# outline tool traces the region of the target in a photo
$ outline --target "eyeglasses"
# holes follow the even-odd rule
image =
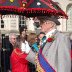
[[[17,38],[11,38],[15,40]]]

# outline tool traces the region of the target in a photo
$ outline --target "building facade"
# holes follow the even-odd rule
[[[25,25],[27,25],[28,29],[34,31],[38,29],[36,28],[32,19],[32,18],[27,19],[23,16],[13,15],[2,15],[4,16],[0,16],[0,27],[1,33],[6,35],[10,33],[10,32],[14,32],[18,34],[19,30],[19,27]],[[57,27],[57,29],[66,34],[70,36],[71,40],[72,38],[72,0],[52,0],[54,1],[64,10],[62,11],[66,11],[64,12],[68,15],[68,19],[59,19],[59,20],[61,24],[61,25]],[[37,23],[38,23],[38,22],[37,21]]]

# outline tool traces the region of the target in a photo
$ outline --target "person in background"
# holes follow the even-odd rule
[[[46,38],[43,42],[39,51],[38,54],[35,54],[31,49],[29,52],[26,58],[28,60],[35,64],[36,64],[37,68],[37,71],[40,72],[71,72],[71,58],[70,53],[71,49],[71,45],[69,37],[64,35],[63,33],[59,32],[56,28],[57,25],[60,25],[60,23],[57,19],[57,18],[53,16],[47,17],[49,16],[41,16],[37,18],[40,20],[41,31],[45,33]]]
[[[27,53],[28,53],[28,49],[27,51],[28,48],[30,51],[30,47],[28,46],[27,37],[27,26],[22,26],[19,31],[20,33],[20,34],[17,38],[21,39],[22,43],[21,48],[21,50]],[[27,49],[26,50],[27,45],[28,47]]]
[[[27,33],[27,26],[22,26],[19,30],[20,35],[16,38],[19,39],[20,39],[22,43],[21,44],[21,51],[27,54],[28,54],[28,52],[30,49],[29,45],[27,41],[27,36],[28,38]],[[30,66],[28,67],[31,67],[31,64],[30,63],[26,63]],[[32,69],[30,68],[29,68],[30,70]],[[28,60],[28,62],[29,62],[29,61]]]
[[[38,41],[41,46],[41,44],[44,38],[45,34],[44,32],[40,32],[38,36]]]
[[[19,33],[20,35],[16,38],[20,38],[23,42],[23,40],[27,40],[27,26],[23,26],[19,28]]]
[[[10,56],[12,52],[14,47],[15,47],[16,43],[16,37],[17,37],[15,33],[10,33],[8,37],[7,35],[5,38],[5,64],[6,72],[10,72],[11,70],[10,60]]]
[[[37,52],[39,48],[38,49],[37,42],[37,37],[36,33],[31,33],[28,35],[28,39],[27,40],[31,48],[34,52]]]
[[[41,41],[42,37],[46,34],[44,32],[40,32],[38,36],[36,33],[31,33],[28,35],[28,39],[27,40],[31,48],[34,52],[38,52],[40,47],[39,46],[39,45],[42,40]]]
[[[1,56],[2,44],[2,40],[1,37],[2,39],[1,34],[1,30],[0,32],[0,72],[1,70]]]
[[[24,50],[23,52],[21,48],[22,46],[22,41],[19,37],[19,39],[17,39],[16,46],[13,50],[13,51],[10,58],[11,62],[12,72],[30,72],[29,69],[28,64],[29,62],[25,59],[27,55],[27,54]],[[23,41],[24,41],[24,40],[23,39]]]
[[[38,50],[39,49],[37,43],[37,37],[36,33],[30,32],[32,33],[29,33],[27,40],[32,50],[32,51],[36,53]],[[36,70],[35,65],[30,62],[29,63],[30,72],[36,72]]]
[[[28,53],[30,49],[31,48],[27,45],[31,44],[29,45],[31,46],[34,41],[35,43],[36,34],[34,33],[30,33],[32,34],[27,35],[27,27],[26,26],[22,26],[19,31],[20,33],[19,39],[20,38],[22,42],[21,49],[22,51],[28,54]],[[28,61],[30,63],[28,63],[30,71],[30,72],[34,71],[32,72],[35,72],[35,65],[31,63]],[[33,38],[31,41],[32,36]]]
[[[10,33],[9,36],[9,41],[12,45],[14,47],[16,43],[16,39],[17,37],[15,33]]]
[[[39,48],[40,45],[38,44],[40,44],[42,40],[41,41],[42,37],[46,34],[44,32],[40,32],[39,35],[36,35],[36,33],[30,33],[28,36],[28,41],[31,48],[34,52],[38,52],[40,47]]]
[[[45,33],[44,32],[40,32],[38,36],[39,39],[42,39],[45,35]]]

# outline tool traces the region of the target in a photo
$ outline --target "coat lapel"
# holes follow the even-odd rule
[[[43,49],[42,53],[48,62],[53,68],[54,69],[57,71],[57,66],[55,66],[55,62],[54,62],[56,54],[55,54],[57,50],[56,41],[57,43],[57,38],[56,38],[59,34],[60,33],[56,30],[54,33],[55,40],[52,42],[47,42]]]
[[[44,47],[42,53],[45,54],[46,54],[46,53],[50,47],[52,43],[53,42],[47,42]]]
[[[45,54],[47,54],[45,53],[49,51],[48,50],[52,44],[54,42],[47,42],[44,47],[42,53]],[[56,30],[53,34],[55,38],[56,38],[58,31]]]

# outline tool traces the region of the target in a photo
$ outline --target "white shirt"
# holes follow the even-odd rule
[[[44,36],[46,36],[46,40],[44,40],[45,43],[47,39],[52,36],[52,35],[55,31],[57,29],[53,29]]]
[[[31,49],[27,41],[24,42],[26,43],[22,43],[21,46],[21,50],[26,53],[29,53],[30,49]]]

